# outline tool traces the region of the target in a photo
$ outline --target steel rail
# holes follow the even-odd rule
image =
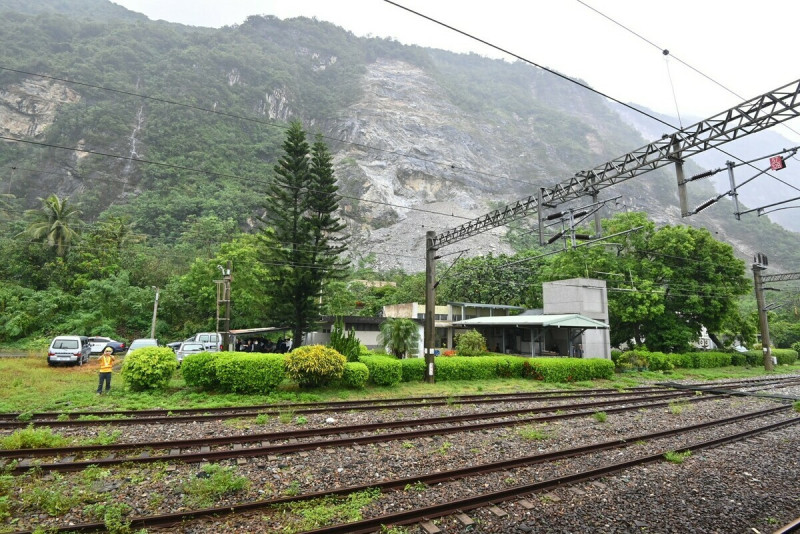
[[[383,429],[408,427],[514,416],[527,413],[537,413],[574,408],[582,408],[612,404],[691,396],[691,393],[672,391],[656,397],[643,397],[636,399],[623,399],[608,401],[591,402],[568,405],[552,405],[484,413],[443,416],[395,421],[380,422],[325,428],[311,428],[296,430],[232,436],[149,442],[129,443],[119,443],[103,445],[73,446],[23,449],[0,449],[0,458],[15,458],[27,456],[52,456],[85,452],[108,452],[117,450],[146,449],[159,449],[255,442],[260,441],[276,441],[326,435],[345,434]]]
[[[755,429],[695,444],[676,450],[668,450],[603,467],[535,483],[521,485],[498,491],[458,500],[408,511],[384,515],[379,517],[307,531],[302,534],[367,534],[381,528],[382,525],[403,525],[495,504],[517,498],[522,495],[551,489],[569,484],[591,480],[641,465],[665,460],[664,455],[669,452],[686,452],[715,447],[744,439],[761,433],[779,429],[783,427],[800,423],[800,417]]]
[[[131,410],[68,412],[42,412],[38,414],[26,414],[25,419],[20,419],[22,414],[10,413],[0,414],[0,428],[18,428],[43,425],[58,427],[79,425],[90,426],[113,424],[125,425],[155,423],[168,423],[243,417],[263,415],[279,415],[287,408],[307,406],[321,406],[319,407],[293,411],[298,414],[340,411],[343,407],[350,406],[350,402],[365,403],[362,407],[353,406],[349,409],[367,411],[403,407],[403,404],[368,404],[368,401],[338,401],[330,403],[303,403],[262,406],[273,410],[269,411],[261,410],[262,405],[239,407],[203,408],[164,410]],[[470,395],[450,397],[412,397],[411,407],[449,405],[461,401],[474,404],[501,402],[511,399],[522,400],[545,398],[564,399],[584,397],[586,392],[599,392],[595,396],[635,395],[639,393],[662,392],[665,384],[657,384],[653,387],[634,388],[618,392],[606,389],[574,390],[555,390],[547,392],[538,392],[480,395]],[[755,387],[772,384],[799,383],[800,379],[789,378],[753,381],[725,382],[719,384],[728,387]],[[73,419],[74,416],[100,417],[98,419],[82,420]],[[135,418],[127,416],[152,413],[153,417]],[[41,419],[36,416],[49,416],[62,417],[62,419]],[[402,398],[376,401],[379,402],[402,402]],[[698,389],[717,387],[712,385],[697,386]],[[193,417],[189,415],[165,415],[170,414],[198,414]],[[108,415],[118,415],[123,417],[109,418]],[[437,402],[427,402],[433,398]]]
[[[39,412],[30,414],[10,413],[0,413],[0,422],[7,421],[20,422],[19,417],[24,416],[26,423],[39,420],[56,421],[66,416],[70,421],[80,417],[91,416],[105,417],[112,416],[130,417],[141,416],[151,417],[166,416],[170,422],[175,420],[175,415],[211,415],[228,412],[265,413],[279,413],[286,410],[290,410],[296,413],[318,413],[326,411],[359,410],[378,410],[387,408],[432,406],[457,403],[471,403],[476,404],[502,402],[512,400],[576,398],[589,395],[593,396],[632,395],[643,393],[664,391],[664,386],[619,390],[612,389],[566,390],[557,390],[542,392],[523,392],[500,394],[441,396],[431,397],[416,397],[351,401],[341,401],[310,403],[297,403],[200,408],[169,409],[129,410],[109,410],[62,412]]]
[[[509,421],[497,421],[456,426],[419,429],[401,432],[377,434],[358,437],[341,437],[337,439],[321,440],[244,448],[232,450],[189,452],[180,452],[177,447],[172,449],[177,452],[164,455],[143,454],[138,456],[120,457],[75,461],[71,460],[52,463],[20,464],[6,470],[12,474],[22,474],[32,469],[44,472],[66,472],[79,471],[90,466],[102,467],[124,464],[135,464],[179,461],[186,463],[194,463],[235,458],[258,457],[273,454],[290,453],[321,448],[332,448],[400,440],[510,426],[590,416],[597,410],[586,410],[565,414],[558,414],[516,419]],[[646,404],[634,404],[617,408],[609,408],[603,411],[615,413],[670,405],[668,401]],[[532,410],[516,410],[496,416],[492,413],[467,416],[454,416],[460,418],[487,419],[497,417],[504,417],[521,413],[537,413]],[[700,402],[714,399],[714,397],[686,398],[687,402]],[[420,423],[408,421],[404,424],[396,422],[390,425],[414,426],[419,427]],[[596,407],[612,404],[612,402],[591,404]],[[686,395],[674,395],[672,399],[684,397]],[[540,411],[554,411],[551,407]],[[331,432],[337,434],[342,432]]]
[[[419,476],[404,477],[375,483],[316,492],[290,497],[283,497],[227,506],[133,518],[129,519],[132,528],[153,527],[166,527],[205,517],[219,517],[330,496],[341,496],[370,489],[395,490],[404,488],[409,484],[422,483],[428,485],[455,480],[478,474],[483,474],[623,447],[639,442],[663,438],[710,427],[726,425],[740,421],[771,415],[788,410],[789,406],[781,406],[760,411],[653,433],[628,437],[567,449]],[[501,492],[493,492],[462,500],[396,514],[391,514],[344,525],[337,525],[306,532],[316,534],[340,532],[345,533],[368,533],[380,529],[382,525],[410,524],[425,519],[447,515],[456,511],[467,510],[514,498],[520,494],[530,493],[594,478],[641,464],[663,459],[664,452],[658,454],[533,484],[517,486]],[[798,417],[683,448],[677,451],[701,449],[742,439],[759,433],[777,429],[800,422]],[[86,523],[52,528],[50,532],[92,532],[105,529],[104,523]],[[13,534],[32,534],[32,531],[18,531]]]
[[[37,426],[59,427],[70,426],[126,425],[206,421],[214,421],[224,419],[233,419],[245,417],[256,417],[260,415],[279,416],[284,410],[234,411],[229,409],[224,413],[208,414],[144,417],[145,418],[125,417],[96,418],[84,420],[62,419],[6,420],[0,420],[0,428],[25,428],[32,425]],[[345,408],[326,407],[303,410],[292,410],[297,415],[318,413],[339,412]],[[523,397],[517,397],[512,400],[530,400],[583,398],[587,395],[577,394],[573,395],[563,395],[556,397],[546,397],[532,396],[527,398]],[[453,405],[452,401],[438,401],[432,402],[409,404],[407,408],[414,408]],[[360,407],[361,411],[374,411],[392,408],[396,409],[403,406],[394,404],[390,405],[375,405]],[[484,404],[508,402],[509,399],[466,400],[468,404]],[[639,395],[639,392],[627,392],[617,393],[599,394],[595,396],[614,396]],[[660,389],[642,393],[649,394],[660,394],[665,390]]]

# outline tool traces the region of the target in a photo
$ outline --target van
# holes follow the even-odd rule
[[[212,332],[205,332],[201,333],[198,333],[185,341],[190,341],[202,343],[204,346],[206,351],[211,352],[222,350],[222,336],[220,333]]]
[[[77,365],[81,365],[88,362],[91,349],[89,338],[85,336],[57,336],[52,341],[48,349],[47,359],[48,365],[52,366],[58,363]]]

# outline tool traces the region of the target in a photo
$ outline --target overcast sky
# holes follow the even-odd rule
[[[456,28],[538,64],[581,79],[599,91],[624,102],[635,102],[659,112],[705,119],[746,100],[800,79],[797,55],[799,49],[794,28],[800,18],[800,0],[762,0],[758,2],[727,0],[672,0],[665,2],[634,0],[394,0],[401,5]],[[283,19],[302,15],[328,21],[362,36],[391,37],[401,42],[496,57],[509,57],[494,49],[383,0],[113,0],[154,20],[161,19],[190,25],[216,27],[241,23],[249,15],[273,15]]]

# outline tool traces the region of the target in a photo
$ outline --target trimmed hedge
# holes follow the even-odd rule
[[[365,387],[369,378],[369,370],[367,366],[360,362],[347,362],[344,368],[341,381],[346,387],[356,389],[361,389]]]
[[[373,384],[381,386],[393,386],[399,384],[403,377],[403,373],[401,365],[401,361],[393,357],[375,355],[377,356],[365,356],[360,358],[360,361],[368,367],[370,380]],[[423,364],[424,369],[424,360],[422,360]]]
[[[667,370],[678,368],[714,368],[730,366],[758,366],[763,365],[763,355],[760,351],[752,350],[745,353],[733,352],[704,351],[673,354],[666,354],[659,352],[651,352],[640,349],[623,352],[615,362],[618,369],[623,370],[634,368],[645,368],[652,371]],[[772,349],[772,355],[777,358],[778,365],[791,365],[798,359],[798,352],[791,349]]]
[[[596,358],[529,358],[524,364],[524,374],[531,378],[548,382],[556,382],[560,383],[598,379],[609,379],[613,377],[614,371],[614,364],[611,360]]]
[[[792,365],[797,360],[798,356],[798,352],[793,349],[780,349],[776,348],[771,351],[773,356],[777,358],[777,365]]]
[[[424,358],[408,358],[399,360],[401,365],[402,377],[403,382],[423,381],[425,377],[425,368],[426,364]]]
[[[213,363],[217,353],[201,352],[185,357],[182,363],[181,369],[184,380],[188,386],[199,387],[208,390],[214,390],[219,388],[219,383]]]
[[[133,351],[124,359],[122,367],[122,380],[134,391],[141,391],[166,388],[177,367],[177,362],[174,352],[166,347],[143,347]]]
[[[614,363],[606,359],[558,358],[532,358],[516,356],[485,356],[481,357],[435,357],[436,381],[463,380],[481,380],[501,378],[531,378],[553,382],[561,382],[587,380],[613,377]],[[389,361],[399,363],[402,370],[402,380],[407,382],[424,380],[425,372],[425,359],[415,358],[399,360],[388,358]]]
[[[213,357],[205,364],[213,369],[214,379],[217,391],[248,394],[259,394],[268,393],[276,389],[286,377],[284,356],[279,354],[240,353],[235,352],[210,353]],[[198,355],[192,355],[184,360],[183,367],[185,367],[187,361]],[[206,375],[211,371],[206,370]]]

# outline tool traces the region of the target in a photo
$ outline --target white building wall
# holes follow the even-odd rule
[[[560,314],[577,313],[596,320],[609,324],[606,281],[602,280],[583,278],[576,278],[543,283],[544,314]],[[608,329],[601,330],[585,330],[582,336],[583,357],[591,358],[595,357],[600,358],[610,359],[610,334]]]

